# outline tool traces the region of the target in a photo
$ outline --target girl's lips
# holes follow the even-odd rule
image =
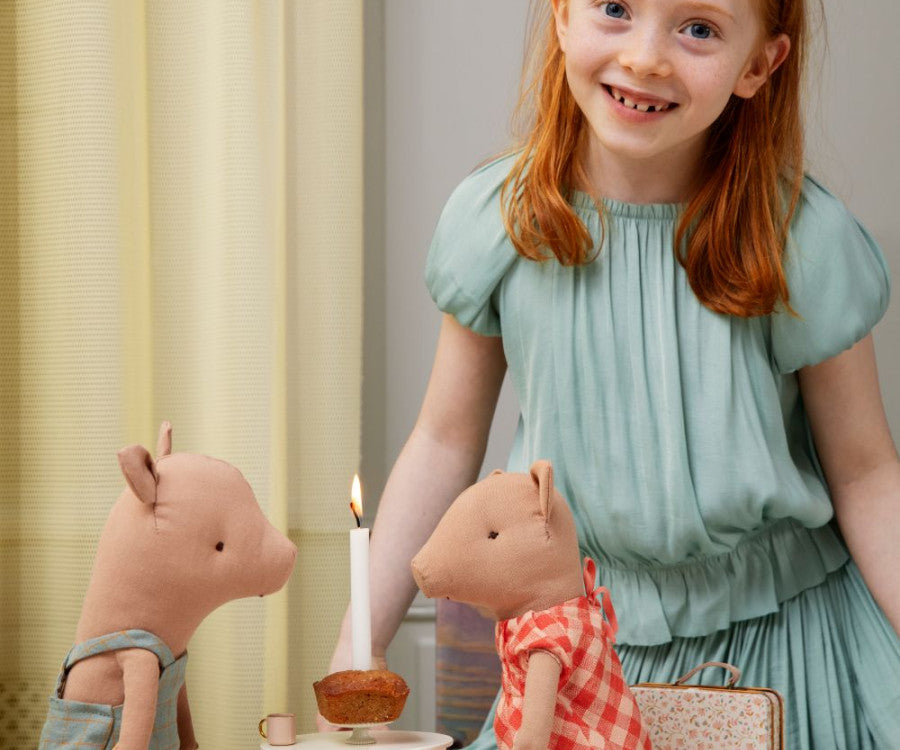
[[[604,84],[604,88],[610,96],[625,108],[645,113],[655,113],[668,111],[678,106],[676,103],[650,97],[632,92],[619,89],[612,86]]]

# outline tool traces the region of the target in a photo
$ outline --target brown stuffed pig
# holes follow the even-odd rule
[[[496,472],[463,492],[450,507],[426,544],[412,561],[413,575],[427,597],[443,597],[470,604],[496,620],[496,645],[503,666],[502,693],[494,725],[499,750],[544,750],[561,747],[574,750],[625,749],[650,750],[650,742],[634,699],[623,678],[621,666],[612,648],[617,622],[606,590],[594,587],[595,565],[589,558],[582,568],[574,521],[569,507],[553,486],[552,467],[548,461],[536,461],[528,474]]]
[[[40,749],[86,747],[130,750],[196,748],[184,679],[187,642],[203,619],[220,605],[237,598],[266,595],[279,590],[289,578],[296,556],[296,547],[266,520],[247,481],[236,468],[222,461],[200,455],[171,452],[171,426],[162,423],[155,462],[146,449],[138,445],[123,448],[117,456],[128,486],[113,507],[99,540],[93,570],[76,633],[76,643],[63,663],[41,738]]]

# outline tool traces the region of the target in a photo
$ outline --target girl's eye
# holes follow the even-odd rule
[[[618,19],[627,17],[627,13],[625,8],[622,4],[615,2],[603,2],[601,5],[603,11],[607,16]]]
[[[692,23],[686,27],[685,32],[691,37],[697,39],[708,39],[714,36],[715,34],[711,27],[703,23]]]

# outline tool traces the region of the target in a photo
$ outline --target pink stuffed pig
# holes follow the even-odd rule
[[[64,660],[41,739],[40,749],[77,747],[118,748],[129,750],[197,748],[184,681],[187,643],[203,619],[220,605],[237,598],[267,595],[279,590],[289,578],[296,558],[296,547],[265,518],[247,481],[236,468],[222,461],[201,455],[171,452],[171,426],[162,423],[155,461],[144,447],[136,445],[122,449],[117,456],[128,486],[113,507],[102,533],[76,633],[76,644]]]
[[[412,563],[413,575],[426,597],[442,597],[469,604],[496,620],[496,646],[502,662],[502,693],[494,724],[499,749],[531,750],[564,747],[574,750],[631,749],[650,750],[650,741],[613,649],[616,622],[607,591],[594,587],[595,564],[588,558],[582,567],[574,521],[568,505],[553,487],[551,463],[537,460],[528,474],[496,472],[466,490],[456,499]]]

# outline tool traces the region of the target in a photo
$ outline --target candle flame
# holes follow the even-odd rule
[[[363,513],[361,485],[358,474],[355,474],[353,480],[351,492],[351,501],[350,506],[356,520],[358,528],[360,525],[360,519]]]

